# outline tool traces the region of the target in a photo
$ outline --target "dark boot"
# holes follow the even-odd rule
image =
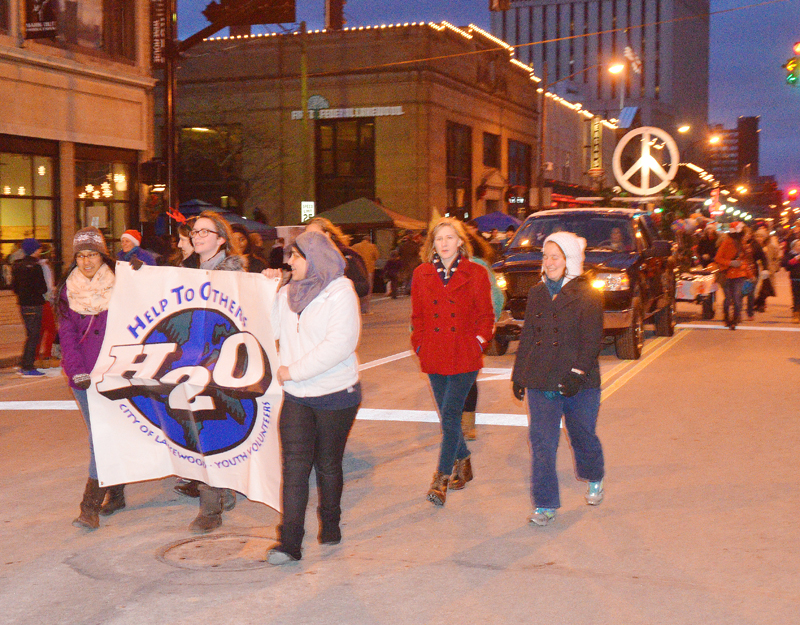
[[[437,506],[443,506],[445,503],[449,479],[449,476],[437,470],[434,474],[432,483],[427,495],[427,500]]]
[[[80,515],[72,522],[73,526],[85,529],[93,530],[99,528],[99,517],[98,515],[101,504],[105,495],[106,489],[99,487],[98,479],[89,478],[86,485],[82,501],[80,505]]]
[[[267,555],[268,563],[275,565],[283,564],[287,562],[300,560],[302,556],[301,546],[304,535],[304,528],[294,525],[282,525],[278,525],[279,543],[269,550]],[[285,553],[285,556],[280,555]]]
[[[200,534],[207,533],[221,526],[222,522],[223,499],[222,494],[222,489],[214,488],[204,484],[199,487],[200,510],[198,515],[190,525],[189,530],[194,533]]]
[[[341,543],[340,516],[340,508],[335,511],[328,511],[324,510],[320,507],[317,508],[320,526],[318,538],[319,543],[325,545],[334,545]]]
[[[470,412],[464,411],[462,414],[462,422],[461,420],[462,431],[464,438],[469,441],[476,440],[476,430],[475,423],[476,415],[474,411]]]
[[[99,514],[103,516],[109,516],[117,511],[125,508],[126,504],[124,494],[124,490],[125,484],[108,487],[106,490],[106,497],[100,509]]]
[[[236,492],[231,489],[222,489],[223,507],[223,511],[229,511],[234,509],[236,505]]]
[[[199,486],[201,482],[194,480],[189,480],[187,481],[180,481],[174,486],[173,490],[178,493],[190,497],[195,498],[199,497]]]
[[[471,481],[473,479],[473,475],[470,456],[456,461],[452,475],[449,482],[449,488],[452,490],[459,490],[464,488],[467,482]]]

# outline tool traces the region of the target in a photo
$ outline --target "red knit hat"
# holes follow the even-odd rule
[[[140,232],[133,229],[126,230],[121,236],[119,240],[128,239],[136,246],[140,246],[142,240],[142,236]]]

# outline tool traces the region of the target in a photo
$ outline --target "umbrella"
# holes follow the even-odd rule
[[[278,237],[276,228],[241,216],[227,209],[221,208],[200,200],[195,199],[184,202],[180,204],[180,212],[185,216],[197,215],[206,210],[215,212],[219,214],[231,224],[241,224],[250,232],[254,232],[260,234],[265,240],[274,240]]]
[[[473,219],[479,230],[487,233],[493,229],[504,231],[510,226],[518,228],[521,223],[520,220],[501,211],[496,211],[491,213],[477,217]]]

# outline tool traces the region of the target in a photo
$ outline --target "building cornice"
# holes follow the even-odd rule
[[[44,56],[26,51],[12,48],[0,48],[0,59],[25,64],[59,72],[72,74],[89,78],[101,80],[118,85],[124,85],[152,90],[157,82],[155,78],[129,74],[109,68],[90,67],[70,60]]]

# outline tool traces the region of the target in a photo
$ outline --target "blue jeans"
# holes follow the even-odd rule
[[[34,369],[34,364],[40,340],[44,305],[37,306],[21,306],[21,313],[24,323],[26,331],[26,341],[24,347],[21,365],[23,371]]]
[[[743,297],[742,290],[746,278],[741,277],[739,278],[729,278],[725,280],[724,287],[724,294],[723,311],[725,321],[737,324],[741,321],[741,313]],[[729,316],[729,308],[732,304],[733,310],[733,316]]]
[[[450,475],[456,460],[464,459],[470,455],[464,439],[461,427],[461,420],[466,398],[472,386],[477,379],[478,371],[452,375],[428,374],[441,421],[442,437],[438,466],[437,470],[446,475]]]
[[[73,388],[72,392],[78,404],[86,425],[88,431],[89,443],[90,460],[88,469],[90,478],[97,479],[98,477],[93,442],[89,413],[87,391]]]
[[[590,482],[600,481],[604,476],[604,458],[600,441],[595,432],[601,393],[599,389],[583,389],[571,398],[560,396],[549,400],[542,391],[527,389],[527,398],[530,416],[529,435],[532,456],[531,473],[531,494],[534,507],[551,508],[560,508],[560,502],[556,463],[557,450],[560,436],[560,425],[562,413],[573,450],[577,477]]]

